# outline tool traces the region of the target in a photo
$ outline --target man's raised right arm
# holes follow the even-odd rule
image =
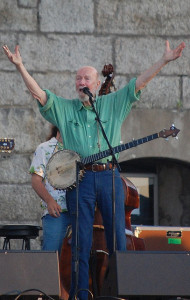
[[[21,75],[25,83],[25,84],[29,91],[35,99],[37,99],[41,104],[43,106],[45,105],[47,101],[47,97],[45,91],[42,90],[37,83],[28,72],[23,64],[21,56],[19,51],[19,47],[18,44],[15,48],[15,53],[12,53],[9,49],[7,45],[4,45],[3,48],[5,53],[10,61],[14,64]]]

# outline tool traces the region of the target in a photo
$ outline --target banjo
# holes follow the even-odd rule
[[[85,169],[85,164],[90,164],[111,155],[110,149],[94,154],[84,158],[81,158],[79,154],[74,151],[65,149],[55,152],[49,160],[46,169],[46,176],[49,182],[54,188],[59,189],[71,189],[75,187],[76,181],[76,162],[80,162],[81,168],[78,175],[79,180],[82,180],[82,177],[84,177]],[[170,136],[176,137],[180,130],[173,125],[168,130],[164,129],[158,133],[155,133],[151,135],[141,138],[137,140],[133,140],[130,142],[125,144],[121,144],[113,148],[114,154],[140,145],[158,138],[166,138]]]

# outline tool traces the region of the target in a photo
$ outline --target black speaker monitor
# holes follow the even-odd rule
[[[36,290],[40,290],[47,295],[59,295],[59,273],[58,256],[57,252],[41,251],[0,251],[0,264],[1,268],[0,277],[0,295],[17,295],[24,290],[33,289],[33,291],[26,293],[27,294],[39,295],[39,292]]]
[[[109,265],[109,270],[104,281],[102,291],[102,295],[109,296],[113,296],[122,298],[126,298],[126,296],[190,296],[190,252],[171,252],[163,251],[158,252],[142,251],[132,251],[122,252],[116,251],[116,253],[111,257]]]

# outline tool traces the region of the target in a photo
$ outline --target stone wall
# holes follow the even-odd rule
[[[113,63],[116,75],[115,80],[117,88],[121,87],[131,78],[139,74],[162,56],[166,38],[170,41],[171,48],[175,47],[182,41],[186,42],[186,47],[181,58],[167,65],[156,78],[152,80],[142,93],[141,101],[135,105],[130,115],[123,126],[122,140],[127,141],[154,133],[168,127],[173,123],[181,130],[178,141],[172,139],[166,144],[161,140],[143,146],[121,154],[121,161],[136,157],[166,157],[190,162],[190,137],[189,128],[190,88],[189,65],[190,49],[189,45],[190,29],[189,15],[190,5],[189,0],[90,0],[2,0],[0,4],[0,45],[7,44],[12,51],[18,43],[26,67],[42,88],[47,88],[60,95],[70,98],[75,96],[74,82],[75,72],[78,68],[84,65],[94,65],[101,73],[104,63]],[[44,141],[49,130],[49,125],[39,114],[36,102],[29,94],[20,76],[13,65],[8,61],[2,50],[0,50],[0,81],[1,85],[0,96],[0,137],[10,137],[15,139],[15,150],[10,154],[0,154],[0,224],[41,224],[40,215],[39,199],[32,189],[28,172],[33,152],[38,144]],[[33,246],[38,249],[40,242],[36,241]]]

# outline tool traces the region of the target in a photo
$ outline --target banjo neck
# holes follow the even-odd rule
[[[161,137],[164,138],[171,136],[175,138],[180,130],[173,126],[171,126],[169,130],[164,129],[158,133],[155,133],[151,135],[135,140],[132,140],[132,141],[125,144],[122,144],[112,148],[114,154],[117,153],[121,152],[125,150],[129,149],[153,140]],[[111,155],[111,150],[109,149],[103,151],[89,156],[81,159],[81,163],[85,165],[85,164],[89,164],[109,156]]]

